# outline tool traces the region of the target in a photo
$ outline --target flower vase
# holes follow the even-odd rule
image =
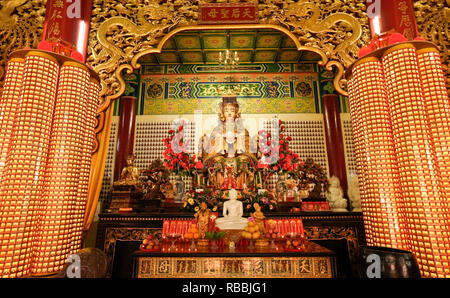
[[[217,241],[219,240],[213,239],[212,242],[211,246],[209,247],[213,250],[217,250],[219,248],[217,244]]]
[[[185,191],[186,187],[181,175],[177,173],[176,178],[176,179],[174,183],[175,197],[175,202],[177,203],[181,203],[185,194]]]

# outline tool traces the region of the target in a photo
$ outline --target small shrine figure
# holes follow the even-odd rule
[[[183,201],[183,197],[185,193],[185,184],[183,180],[182,179],[181,175],[177,175],[176,178],[174,185],[175,192],[174,193],[174,199],[176,203],[179,203]]]
[[[134,154],[130,154],[126,159],[126,165],[123,169],[119,180],[114,182],[113,185],[115,187],[120,187],[124,186],[126,187],[133,188],[133,189],[138,185],[139,181],[139,169],[135,166],[134,165],[135,156]]]
[[[335,176],[334,176],[330,178],[330,186],[327,195],[327,199],[332,210],[332,211],[337,212],[347,212],[347,201],[343,196],[343,192],[341,186],[340,188],[340,183],[339,179]]]
[[[355,175],[353,175],[350,180],[349,182],[348,193],[349,198],[351,202],[353,212],[362,212],[361,200],[359,186],[358,181],[358,177]]]
[[[209,231],[210,213],[210,211],[206,203],[207,202],[201,202],[200,205],[200,209],[196,214],[195,212],[195,217],[201,238],[205,238],[205,233]]]
[[[246,188],[247,186],[252,184],[254,179],[254,175],[252,171],[250,169],[249,170],[248,163],[241,163],[238,172],[238,182],[237,180],[238,189],[244,189],[244,185]]]
[[[253,205],[255,212],[251,213],[251,215],[255,220],[256,225],[259,227],[259,230],[261,234],[261,236],[264,236],[265,234],[265,228],[264,221],[265,217],[262,211],[261,212],[261,207],[256,201]]]
[[[285,177],[284,175],[280,175],[279,179],[276,184],[276,197],[278,202],[286,202],[287,188]]]
[[[167,183],[162,187],[162,191],[166,199],[166,202],[173,202],[174,198],[174,194],[173,185],[171,183]]]
[[[235,189],[237,188],[236,184],[236,180],[234,176],[233,169],[231,166],[227,166],[225,172],[225,176],[221,189],[225,190],[226,189]]]

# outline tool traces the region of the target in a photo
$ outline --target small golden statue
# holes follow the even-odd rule
[[[139,169],[135,166],[134,165],[135,156],[134,154],[130,154],[126,159],[126,164],[127,164],[123,169],[119,180],[114,182],[113,184],[115,187],[118,186],[124,186],[135,187],[138,185],[139,181]]]
[[[253,205],[255,212],[251,213],[251,216],[254,218],[256,226],[257,226],[260,233],[260,237],[256,239],[256,241],[255,245],[257,249],[262,248],[263,249],[267,247],[269,243],[267,239],[265,237],[265,228],[264,221],[265,217],[262,211],[261,212],[261,207],[256,201]]]
[[[207,206],[206,202],[202,202],[200,205],[200,209],[195,215],[200,235],[201,238],[205,238],[205,233],[209,231],[209,230],[210,211],[207,207]]]
[[[251,213],[251,215],[255,220],[256,225],[259,227],[259,231],[261,232],[261,236],[264,237],[265,233],[265,228],[264,221],[265,217],[262,211],[261,210],[261,206],[257,203],[255,202],[253,205],[255,212]]]

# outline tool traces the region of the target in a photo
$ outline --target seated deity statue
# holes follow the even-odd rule
[[[126,164],[127,164],[123,169],[121,173],[120,179],[114,182],[112,186],[119,187],[123,186],[132,187],[136,187],[136,186],[139,182],[139,169],[135,166],[134,165],[135,155],[131,154],[126,159]]]
[[[223,217],[218,218],[216,221],[216,226],[223,230],[243,230],[247,225],[249,219],[242,217],[243,213],[243,203],[237,200],[237,191],[234,189],[229,190],[229,191],[229,200],[224,203],[223,208]]]
[[[226,190],[235,189],[242,189],[244,184],[249,186],[250,180],[249,172],[242,169],[238,165],[244,163],[256,165],[256,154],[249,153],[250,143],[250,139],[248,131],[244,128],[242,119],[240,117],[239,106],[235,97],[224,97],[220,106],[219,119],[219,125],[214,128],[209,138],[202,137],[201,143],[204,144],[203,158],[205,167],[208,169],[209,181],[218,188]],[[216,170],[221,167],[223,170]]]
[[[347,201],[343,196],[343,192],[341,186],[340,188],[340,183],[339,179],[335,176],[330,177],[330,186],[328,192],[326,196],[330,206],[333,212],[345,212],[347,211],[346,206],[347,208]]]

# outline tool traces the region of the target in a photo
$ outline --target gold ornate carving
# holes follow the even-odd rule
[[[345,5],[341,1],[335,2],[332,4],[327,1],[320,1],[320,3],[309,1],[300,1],[293,3],[289,3],[284,11],[282,10],[274,15],[280,23],[288,27],[304,44],[318,48],[324,51],[330,59],[335,59],[341,62],[345,66],[350,65],[357,56],[359,48],[362,44],[359,42],[363,36],[363,32],[361,24],[362,17],[358,19],[351,14],[361,10],[355,5],[351,5],[361,1],[352,1]],[[348,6],[347,10],[345,6]]]
[[[447,89],[450,90],[450,61],[449,57],[450,43],[449,39],[450,33],[449,23],[450,17],[450,0],[416,0],[414,4],[419,34],[423,38],[436,44],[441,54],[441,58],[446,78]]]
[[[3,78],[8,57],[11,52],[18,49],[29,48],[36,48],[40,40],[43,29],[46,0],[40,0],[29,1],[25,0],[6,0],[0,2],[0,94],[3,84]]]
[[[117,98],[123,91],[124,87],[119,70],[119,65],[130,64],[135,68],[140,68],[137,59],[147,53],[159,53],[166,39],[164,35],[174,36],[174,31],[178,32],[196,29],[211,29],[215,26],[196,26],[198,18],[198,7],[199,3],[224,2],[220,1],[169,0],[165,1],[151,0],[136,0],[131,3],[123,1],[114,1],[106,3],[96,0],[94,4],[93,18],[91,25],[89,62],[99,74],[102,79],[103,93],[110,99]],[[319,54],[322,58],[321,64],[329,63],[328,68],[337,67],[338,73],[343,72],[343,67],[351,64],[357,57],[358,49],[369,41],[368,29],[368,22],[366,17],[364,0],[356,0],[344,2],[338,1],[332,4],[325,0],[317,2],[301,0],[295,1],[277,1],[247,0],[243,2],[258,2],[260,22],[256,27],[275,28],[290,35],[298,46],[299,50],[311,50]],[[340,76],[335,82],[339,91],[344,92],[343,88],[344,82],[339,82]],[[238,27],[229,25],[227,26],[217,26],[217,28],[225,28]],[[251,25],[244,26],[238,28],[250,28]]]
[[[218,257],[214,256],[208,257],[155,257],[139,256],[137,261],[135,274],[137,278],[206,278],[210,277],[219,278],[328,278],[332,278],[334,271],[332,257],[322,256],[311,257],[309,256],[287,257],[273,256],[267,257]]]
[[[125,70],[129,73],[139,66],[136,59],[146,52],[160,52],[167,36],[173,36],[175,31],[180,32],[187,27],[204,28],[197,25],[198,15],[198,4],[203,3],[228,2],[220,0],[114,0],[108,1],[94,0],[90,31],[89,54],[87,62],[99,73],[102,85],[102,95],[106,95],[101,110],[105,110],[112,100],[119,97],[126,88],[121,74]],[[257,2],[260,22],[257,26],[269,25],[276,26],[295,39],[298,49],[313,50],[322,57],[321,63],[329,70],[336,68],[335,88],[341,93],[345,94],[345,82],[339,74],[356,59],[359,48],[370,42],[370,37],[365,0],[332,1],[326,0],[243,0],[243,2]],[[2,86],[4,71],[8,55],[13,51],[27,47],[36,48],[42,34],[46,5],[46,0],[5,0],[0,3],[0,87]],[[448,21],[450,17],[450,9],[444,5],[450,0],[418,0],[414,2],[419,32],[422,37],[438,45],[446,74],[450,72],[448,54],[449,43],[448,38],[449,34]],[[450,85],[448,74],[446,84]]]
[[[171,28],[177,25],[190,25],[188,17],[196,17],[196,11],[187,5],[189,1],[181,1],[184,5],[179,5],[178,1],[168,1],[160,5],[158,0],[142,1],[110,1],[106,2],[96,0],[94,4],[91,25],[88,63],[92,65],[99,74],[102,80],[102,95],[106,95],[112,99],[117,98],[124,90],[125,86],[120,71],[127,67],[118,68],[122,64],[128,64],[137,53],[148,48],[152,48],[159,43],[162,36]]]

